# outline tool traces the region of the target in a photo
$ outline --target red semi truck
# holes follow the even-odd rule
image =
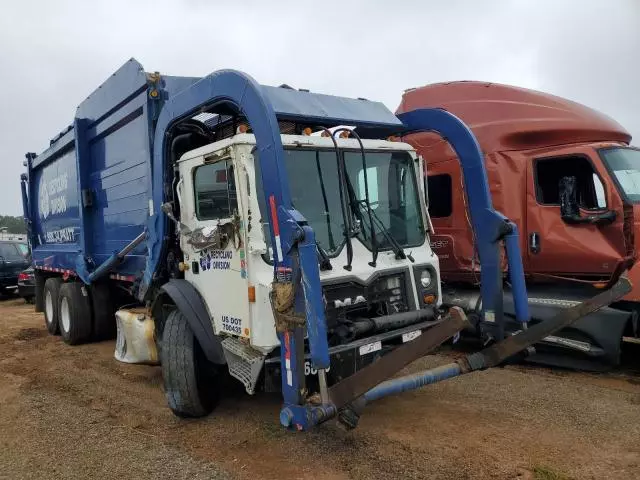
[[[519,229],[528,288],[534,301],[538,290],[543,297],[553,297],[556,301],[589,294],[605,286],[618,270],[634,261],[640,244],[640,150],[630,146],[631,136],[623,127],[609,117],[577,103],[541,92],[486,82],[463,81],[429,85],[405,91],[397,113],[407,112],[421,108],[442,108],[457,116],[472,129],[484,154],[490,189],[495,208],[516,223]],[[443,280],[450,285],[473,285],[478,277],[478,262],[467,211],[462,174],[456,155],[447,142],[435,135],[425,132],[403,137],[425,158],[429,209],[435,231],[431,236],[432,246],[439,258]],[[609,338],[603,343],[619,346],[618,336],[638,336],[637,313],[640,309],[640,264],[635,262],[628,273],[635,287],[616,308],[630,313],[602,327]],[[596,349],[598,334],[582,334],[576,336]],[[619,349],[606,355],[614,364],[619,355]],[[461,298],[460,291],[456,289],[454,297]]]

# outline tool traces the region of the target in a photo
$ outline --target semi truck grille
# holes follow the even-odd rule
[[[397,271],[374,277],[370,282],[366,283],[356,279],[351,279],[345,282],[322,285],[326,304],[326,316],[329,327],[343,320],[365,317],[369,318],[407,311],[415,308],[411,291],[408,271]]]

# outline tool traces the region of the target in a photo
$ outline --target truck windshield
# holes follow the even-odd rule
[[[640,203],[640,150],[619,147],[621,148],[615,148],[603,149],[599,152],[604,161],[612,172],[619,186],[628,199],[634,203]]]
[[[335,152],[330,150],[315,150],[285,149],[284,155],[293,207],[300,211],[314,231],[318,244],[326,251],[329,256],[336,256],[345,241],[344,237],[345,223],[339,193],[337,162]],[[262,216],[266,241],[270,248],[270,237],[268,233],[268,210],[265,205],[258,159],[256,151],[255,155],[257,196]]]
[[[286,149],[284,153],[293,206],[304,216],[314,231],[318,245],[334,258],[344,245],[345,219],[340,201],[338,173],[335,150]],[[403,247],[421,245],[425,237],[412,159],[407,152],[366,152],[369,201],[388,233]],[[364,175],[361,153],[357,151],[343,151],[346,170],[357,200],[365,200]],[[270,248],[270,238],[268,232],[268,210],[265,205],[258,159],[255,152],[257,197],[260,207],[266,242]],[[370,230],[366,223],[358,237],[367,247],[371,249]],[[376,237],[378,249],[383,250],[392,248],[388,240],[379,233]],[[349,197],[345,187],[344,196],[346,202]]]
[[[364,170],[361,152],[346,151],[344,155],[346,171],[358,202],[366,201],[365,176],[368,189],[370,206],[374,214],[379,220],[380,226],[402,247],[418,246],[424,242],[425,234],[412,157],[406,152],[366,152],[366,171]],[[358,238],[371,250],[371,232],[366,218]],[[389,237],[379,234],[375,238],[379,250],[392,248]]]

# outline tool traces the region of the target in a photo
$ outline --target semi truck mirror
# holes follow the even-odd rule
[[[559,195],[561,216],[562,218],[580,216],[580,212],[578,203],[576,190],[577,178],[574,176],[565,176],[560,179],[559,184]]]
[[[576,190],[577,178],[574,176],[567,176],[561,178],[559,182],[559,189],[560,211],[562,220],[569,225],[580,225],[589,224],[602,226],[611,224],[616,218],[616,212],[611,210],[594,215],[581,216],[577,198],[577,188]]]

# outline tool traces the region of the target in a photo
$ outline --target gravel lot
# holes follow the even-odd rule
[[[236,393],[226,398],[209,418],[186,421],[174,417],[164,403],[160,368],[119,364],[113,358],[114,342],[68,347],[59,338],[48,336],[41,315],[18,299],[0,302],[0,478],[14,479],[61,478],[288,479],[467,479],[484,478],[507,479],[640,479],[640,377],[622,373],[597,375],[521,367],[510,367],[477,373],[381,401],[369,407],[357,430],[348,433],[335,424],[327,424],[310,433],[293,434],[282,431],[278,423],[279,397],[261,394],[254,397]],[[411,370],[447,362],[446,352],[417,362]]]

